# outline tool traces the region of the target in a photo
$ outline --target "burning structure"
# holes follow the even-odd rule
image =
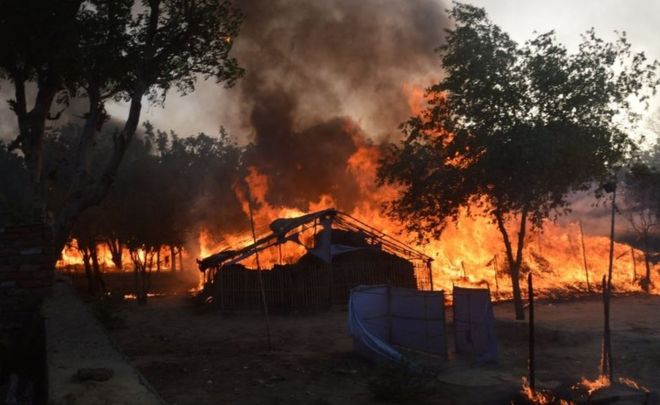
[[[258,271],[250,267],[255,265],[260,271],[259,255],[277,253],[279,257],[270,270],[262,272],[264,290],[269,307],[284,310],[317,310],[327,308],[334,304],[347,302],[350,291],[353,287],[364,284],[382,284],[431,291],[433,284],[431,265],[431,258],[392,237],[345,213],[330,208],[293,218],[280,218],[271,223],[267,234],[242,247],[229,247],[198,261],[200,270],[204,275],[203,294],[213,297],[214,302],[221,308],[258,308],[261,302]],[[288,250],[293,249],[299,253],[296,261],[288,258],[289,264],[283,261],[281,248],[286,245]]]

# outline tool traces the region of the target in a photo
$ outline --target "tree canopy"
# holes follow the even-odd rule
[[[409,229],[424,238],[439,237],[448,223],[458,218],[461,209],[468,209],[471,214],[490,216],[501,231],[512,278],[517,318],[524,317],[518,280],[527,221],[539,226],[542,220],[567,208],[570,192],[589,188],[593,182],[606,178],[613,166],[621,163],[634,145],[626,132],[637,118],[633,111],[633,100],[644,101],[653,93],[658,83],[656,75],[657,62],[648,63],[642,53],[633,53],[623,33],[613,42],[603,41],[591,30],[584,34],[577,52],[571,53],[555,39],[554,32],[542,33],[521,45],[489,20],[484,9],[456,2],[449,14],[455,26],[447,31],[446,42],[438,48],[442,61],[443,79],[427,90],[428,106],[420,115],[412,117],[401,126],[405,137],[401,144],[393,145],[381,162],[378,181],[400,185],[400,196],[388,205],[389,214],[404,221]],[[518,226],[516,247],[507,228],[512,222]]]
[[[75,157],[73,175],[61,207],[55,214],[55,244],[62,247],[80,214],[103,199],[110,189],[122,159],[139,125],[143,96],[153,103],[163,103],[168,90],[174,89],[183,94],[193,91],[198,78],[212,79],[230,85],[244,73],[229,52],[243,20],[242,13],[228,1],[204,0],[71,0],[54,2],[43,0],[11,0],[3,4],[3,13],[0,19],[0,78],[13,84],[15,96],[8,104],[17,117],[18,134],[8,149],[21,149],[31,178],[36,208],[42,207],[46,191],[42,182],[44,141],[47,121],[56,120],[72,98],[84,98],[88,104],[83,126],[72,152]],[[99,171],[94,152],[100,130],[109,118],[104,105],[110,101],[122,101],[128,103],[128,112],[121,127],[112,133],[113,149]],[[26,89],[32,86],[36,87],[35,97],[29,97]]]
[[[651,262],[655,253],[660,249],[660,139],[657,139],[654,149],[644,152],[630,163],[626,169],[623,178],[623,197],[622,202],[618,204],[618,208],[631,227],[637,242],[641,242],[641,247],[644,254],[645,274],[639,281],[644,290],[649,291],[653,283],[651,272]]]

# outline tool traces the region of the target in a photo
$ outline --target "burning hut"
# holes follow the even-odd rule
[[[297,310],[305,311],[326,309],[335,304],[346,304],[352,287],[366,284],[382,284],[424,290],[432,290],[431,258],[415,250],[398,240],[342,212],[332,209],[328,209],[293,218],[281,218],[272,222],[266,234],[241,247],[229,247],[198,261],[200,271],[204,273],[204,295],[211,297],[220,308],[231,309],[259,308],[261,304],[261,292],[258,269],[264,262],[264,258],[275,258],[267,270],[261,272],[263,288],[269,308],[286,311]],[[294,251],[298,252],[296,260],[284,261],[282,250],[289,252]]]

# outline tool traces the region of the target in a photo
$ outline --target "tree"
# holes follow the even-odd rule
[[[43,142],[47,120],[58,118],[58,114],[50,114],[54,107],[64,108],[71,97],[84,97],[89,103],[75,151],[74,174],[61,209],[55,213],[54,234],[56,250],[63,247],[75,222],[82,212],[102,201],[111,187],[122,159],[135,134],[140,119],[143,96],[152,103],[163,104],[168,91],[173,87],[182,94],[193,91],[198,77],[213,78],[230,86],[243,73],[229,53],[243,19],[241,13],[228,1],[204,0],[77,0],[54,2],[43,0],[12,0],[3,5],[5,11],[0,18],[0,34],[4,38],[0,47],[0,75],[12,83],[15,89],[15,98],[8,104],[17,117],[19,132],[11,147],[20,149],[24,154],[38,205],[43,201],[44,192],[41,180],[43,156]],[[127,102],[128,112],[124,125],[113,134],[113,151],[103,162],[94,162],[94,149],[99,131],[109,118],[104,105],[111,100]],[[25,88],[28,84],[35,84],[38,92],[30,108]],[[92,168],[100,166],[99,175],[93,176]]]
[[[31,191],[29,186],[30,182],[29,175],[22,161],[16,154],[9,152],[4,144],[0,140],[0,225],[4,225],[28,222],[31,217],[30,207],[31,203]]]
[[[655,75],[656,63],[647,63],[643,54],[633,54],[625,37],[621,35],[615,42],[605,42],[592,31],[587,31],[577,52],[571,55],[555,38],[552,32],[541,34],[521,46],[488,19],[484,9],[456,2],[450,14],[455,26],[447,32],[446,43],[439,48],[445,78],[428,89],[428,107],[419,115],[411,118],[402,125],[405,140],[399,145],[393,145],[381,161],[379,182],[399,185],[401,194],[386,206],[390,215],[404,221],[409,231],[415,232],[422,238],[439,237],[448,223],[457,220],[461,209],[465,207],[470,215],[483,215],[491,218],[501,233],[511,278],[516,318],[525,319],[519,282],[525,236],[529,225],[539,227],[543,219],[566,211],[570,192],[589,188],[592,182],[606,177],[611,167],[621,161],[632,146],[625,130],[636,118],[630,111],[631,97],[645,100],[658,83]],[[510,227],[515,227],[516,240]]]
[[[639,282],[644,291],[648,292],[653,284],[651,273],[651,266],[652,242],[655,230],[660,227],[660,141],[658,141],[654,151],[645,154],[637,161],[633,162],[625,173],[623,193],[623,203],[620,208],[622,213],[641,242],[644,254],[645,270],[645,277]]]
[[[158,267],[162,247],[176,248],[179,254],[195,224],[205,220],[203,215],[211,215],[215,212],[221,212],[228,217],[242,214],[240,204],[233,192],[228,192],[237,178],[240,150],[223,131],[219,137],[211,137],[204,134],[182,138],[174,134],[156,130],[151,124],[146,123],[144,134],[136,139],[118,173],[116,184],[99,207],[104,213],[98,216],[110,221],[99,227],[100,237],[105,240],[110,235],[129,250],[134,269],[137,301],[143,305],[147,301],[150,273],[154,264]],[[208,225],[227,225],[216,218],[210,218]]]

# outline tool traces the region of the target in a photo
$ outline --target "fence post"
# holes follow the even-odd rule
[[[529,307],[529,358],[528,362],[529,370],[529,385],[532,391],[536,390],[535,389],[535,349],[534,308],[534,296],[532,276],[531,271],[528,275],[528,285]]]

